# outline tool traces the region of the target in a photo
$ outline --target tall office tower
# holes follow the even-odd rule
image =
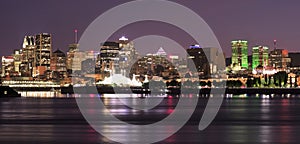
[[[35,54],[36,52],[35,37],[33,36],[25,36],[24,38],[22,50],[22,60],[20,68],[21,76],[24,77],[31,77],[35,76],[32,74],[35,73],[36,69],[36,58]]]
[[[97,61],[99,61],[100,66],[100,70],[103,71],[112,71],[112,73],[120,73],[119,64],[120,56],[119,58],[120,47],[119,43],[115,42],[104,42],[103,44],[102,42],[100,49],[100,53]]]
[[[187,49],[188,56],[187,57],[187,66],[189,70],[195,71],[194,67],[195,69],[196,67],[196,72],[197,70],[199,76],[204,77],[208,77],[210,74],[210,67],[209,62],[205,53],[203,49],[198,45],[193,45],[188,48],[190,49]]]
[[[35,38],[36,50],[35,57],[36,55],[36,63],[37,71],[36,75],[44,75],[44,72],[48,70],[50,70],[50,64],[52,53],[52,43],[51,34],[43,33],[39,34],[37,34]]]
[[[129,75],[130,69],[137,59],[137,51],[135,50],[133,42],[128,40],[128,38],[124,37],[124,36],[120,38],[118,42],[119,44],[120,49],[119,54],[119,63],[120,73],[125,76],[126,75],[127,77],[128,73]]]
[[[52,78],[57,80],[61,80],[67,77],[66,61],[66,57],[65,53],[61,52],[63,51],[57,50],[53,53],[53,54],[51,58],[51,71],[53,72],[52,77]]]
[[[244,68],[248,69],[248,41],[242,40],[233,40],[235,41],[231,41],[232,49],[232,64],[236,64],[241,67]]]
[[[202,48],[204,53],[205,53],[207,60],[209,64],[210,70],[210,74],[215,74],[219,72],[217,71],[221,71],[225,70],[225,60],[224,56],[222,52],[219,52],[219,49],[214,47],[204,47],[206,48]]]
[[[20,67],[21,67],[22,59],[22,49],[20,50],[14,50],[13,59],[14,57],[14,71],[16,76],[21,76]]]
[[[264,66],[262,67],[268,66],[269,56],[268,57],[269,53],[269,48],[265,46],[256,46],[252,48],[252,69],[254,69],[258,66]]]
[[[280,69],[287,70],[290,65],[291,61],[291,57],[290,59],[288,55],[288,50],[282,49],[274,49],[274,50],[270,52],[270,56],[269,61],[270,59],[270,65],[277,69],[279,68]]]
[[[66,64],[67,71],[68,71],[70,75],[72,72],[72,66],[74,62],[75,53],[79,51],[78,46],[79,48],[79,44],[75,43],[73,44],[69,44],[69,49],[67,53]]]

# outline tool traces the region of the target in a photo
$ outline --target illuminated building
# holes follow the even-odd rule
[[[52,78],[57,80],[61,80],[67,77],[66,60],[66,56],[62,51],[58,50],[56,50],[53,54],[51,58],[51,64]]]
[[[20,50],[14,50],[13,59],[14,57],[14,71],[16,75],[17,76],[21,76],[20,68],[22,61],[22,49]]]
[[[162,47],[160,47],[156,54],[158,56],[167,58],[165,57],[167,57],[167,53],[165,51]]]
[[[286,69],[290,66],[291,60],[291,58],[289,58],[288,51],[289,50],[281,49],[274,49],[274,50],[270,52],[270,56],[269,61],[270,59],[270,65],[275,68],[278,69],[279,69],[288,70]]]
[[[134,47],[134,46],[133,42],[128,40],[129,39],[124,36],[120,38],[118,42],[119,44],[120,49],[119,54],[119,63],[120,73],[125,76],[129,74],[128,67],[129,69],[136,60],[137,58],[137,53]]]
[[[252,69],[256,69],[256,67],[260,65],[261,66],[265,67],[268,66],[268,62],[269,48],[265,46],[256,46],[252,48]]]
[[[12,73],[13,75],[14,69],[14,60],[13,56],[2,56],[2,77],[10,77],[11,75]]]
[[[100,49],[100,53],[97,60],[99,64],[101,72],[102,71],[112,71],[114,73],[120,73],[119,65],[119,61],[120,57],[119,58],[120,47],[119,43],[115,42],[104,42],[103,44],[102,42]]]
[[[70,67],[71,67],[73,72],[77,71],[81,71],[82,69],[82,62],[88,59],[96,60],[96,58],[99,53],[100,52],[92,51],[75,51],[74,53],[74,57],[72,58],[72,62]]]
[[[131,76],[135,74],[143,77],[144,76],[149,76],[151,80],[154,76],[156,76],[161,77],[165,79],[167,79],[178,78],[179,76],[178,72],[174,65],[170,62],[163,56],[162,56],[155,54],[148,54],[148,55],[141,58],[136,61],[133,65],[130,70],[130,74],[129,75]]]
[[[22,52],[22,60],[20,68],[21,76],[24,77],[33,77],[33,72],[35,72],[36,64],[36,58],[35,54],[36,50],[35,41],[35,37],[33,36],[25,36],[23,43]]]
[[[72,66],[75,55],[75,52],[78,52],[79,49],[78,48],[79,44],[75,44],[77,43],[73,44],[69,44],[69,49],[67,53],[66,66],[67,70],[71,75],[72,71]],[[81,68],[76,68],[79,69]]]
[[[43,75],[45,71],[50,70],[50,64],[52,53],[52,42],[51,35],[46,33],[40,33],[42,34],[37,34],[35,37],[36,50],[35,53],[36,59],[36,63],[37,71],[36,76]]]
[[[221,51],[220,53],[218,48],[210,47],[205,47],[207,48],[202,48],[206,56],[207,60],[209,64],[209,66],[210,74],[214,74],[218,72],[218,71],[222,71],[225,70],[225,60],[224,55]]]
[[[188,55],[187,58],[187,66],[189,70],[193,71],[197,71],[199,76],[201,76],[208,77],[210,74],[210,66],[207,58],[203,49],[198,45],[193,45],[188,49],[187,50]],[[195,67],[196,69],[196,70],[194,69]]]
[[[242,40],[234,40],[236,41],[231,41],[232,51],[232,63],[234,66],[234,64],[246,69],[248,69],[248,41]]]

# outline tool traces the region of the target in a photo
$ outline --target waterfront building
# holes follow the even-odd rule
[[[268,66],[269,58],[268,60],[269,56],[269,48],[265,46],[256,46],[252,48],[252,68],[253,70],[257,68],[257,66],[261,66],[264,67]]]
[[[40,33],[42,34],[37,34],[35,37],[36,50],[35,52],[36,64],[37,70],[35,75],[38,76],[44,75],[45,72],[49,70],[50,70],[50,64],[52,53],[52,41],[51,34],[45,33]]]
[[[236,65],[242,67],[240,68],[248,69],[248,41],[244,40],[233,40],[235,41],[231,41],[232,51],[232,65]]]

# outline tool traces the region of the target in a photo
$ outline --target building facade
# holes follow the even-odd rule
[[[252,48],[252,69],[256,69],[256,67],[260,65],[261,66],[265,67],[268,66],[269,62],[269,48],[265,46],[256,46]]]
[[[66,67],[69,74],[72,74],[72,66],[74,61],[75,55],[75,53],[79,51],[78,46],[79,48],[79,44],[73,43],[75,44],[69,44],[68,48],[69,47],[67,54],[66,61]],[[79,69],[81,68],[76,68]]]
[[[119,63],[120,73],[125,76],[128,76],[130,71],[128,68],[131,68],[133,64],[137,59],[137,55],[138,55],[136,50],[135,50],[133,42],[128,40],[128,38],[124,37],[124,36],[120,38],[118,42],[119,44],[120,49],[119,54]]]
[[[42,34],[38,34],[35,36],[36,52],[35,50],[36,66],[37,69],[35,75],[37,76],[44,75],[45,71],[51,70],[50,69],[50,64],[52,53],[52,41],[51,34],[45,33],[40,33]]]
[[[52,79],[59,80],[61,80],[67,77],[66,61],[66,57],[65,53],[61,52],[63,51],[57,50],[53,53],[53,54],[51,58],[51,66],[52,76],[51,74]]]
[[[120,73],[119,64],[120,57],[119,56],[120,48],[121,50],[119,43],[117,42],[104,42],[103,44],[102,42],[100,49],[100,53],[97,58],[97,62],[100,69],[100,71],[111,71],[114,73]]]
[[[289,58],[288,51],[289,50],[281,49],[274,49],[274,50],[270,52],[270,65],[275,68],[278,69],[280,69],[287,70],[290,65],[291,61],[291,58]]]
[[[25,36],[23,43],[22,52],[22,58],[20,68],[21,76],[24,77],[33,77],[33,73],[37,70],[35,69],[36,65],[36,58],[35,54],[36,52],[35,37],[33,36]]]
[[[14,60],[13,56],[2,56],[2,62],[1,60],[2,64],[2,77],[8,77],[12,76],[12,75],[14,72]]]
[[[187,57],[187,66],[189,70],[193,71],[197,71],[199,76],[203,77],[207,77],[211,74],[210,71],[210,65],[208,61],[207,57],[204,51],[200,46],[196,45],[191,45],[189,49],[187,49],[188,56]],[[196,69],[196,70],[194,69],[195,67]]]
[[[248,63],[248,41],[244,40],[233,40],[235,41],[231,41],[232,51],[232,64],[235,64],[241,67],[242,68],[248,69],[249,64]]]

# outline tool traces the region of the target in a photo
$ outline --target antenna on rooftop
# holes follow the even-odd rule
[[[77,36],[78,30],[76,29],[74,30],[75,36],[75,44],[79,43],[78,42],[78,34]]]

